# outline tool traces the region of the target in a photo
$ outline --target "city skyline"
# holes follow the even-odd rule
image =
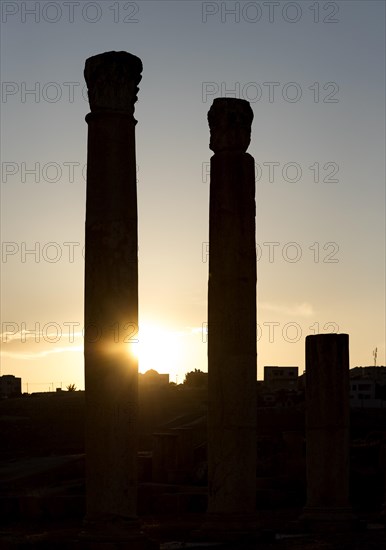
[[[209,131],[206,115],[215,97],[239,97],[250,101],[254,114],[249,152],[255,157],[256,191],[256,236],[258,267],[258,378],[262,378],[264,365],[295,365],[304,370],[304,339],[309,334],[344,331],[350,335],[350,367],[373,364],[373,349],[378,348],[378,364],[385,364],[384,181],[384,3],[341,2],[303,2],[281,2],[276,9],[261,2],[230,2],[226,3],[202,2],[91,2],[87,10],[67,12],[62,2],[37,2],[33,15],[12,1],[2,5],[2,312],[1,373],[19,376],[29,384],[74,383],[83,390],[83,263],[87,126],[84,119],[89,110],[82,71],[87,57],[106,51],[124,50],[141,57],[144,66],[135,110],[139,222],[139,333],[126,333],[123,337],[138,337],[140,373],[152,368],[181,382],[188,371],[208,369],[206,356],[209,194]]]

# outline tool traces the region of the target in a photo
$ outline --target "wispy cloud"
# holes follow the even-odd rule
[[[202,334],[202,332],[207,330],[207,323],[203,323],[201,326],[197,327],[191,327],[190,329],[190,333],[193,334]]]
[[[7,357],[12,359],[27,360],[32,360],[40,358],[43,358],[52,354],[72,352],[83,352],[83,346],[69,346],[67,347],[56,347],[49,349],[37,352],[27,352],[25,353],[8,351],[1,350],[1,357]]]
[[[57,339],[65,339],[71,342],[78,338],[83,338],[83,333],[80,331],[66,332],[62,331],[59,326],[59,331],[55,332],[50,332],[41,330],[37,331],[28,330],[24,329],[15,331],[5,331],[0,334],[1,344],[8,344],[17,341],[21,343],[25,343],[28,341],[33,341],[37,343],[43,340],[53,343]]]
[[[275,313],[281,315],[291,316],[295,318],[300,317],[311,317],[315,315],[315,311],[311,303],[305,302],[288,306],[289,305],[281,305],[267,302],[263,302],[259,304],[259,309],[265,311]]]

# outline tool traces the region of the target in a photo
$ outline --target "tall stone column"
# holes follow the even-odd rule
[[[88,533],[93,533],[95,538],[108,537],[125,539],[137,529],[137,436],[138,372],[137,358],[132,352],[131,346],[136,336],[138,324],[137,204],[134,105],[141,77],[142,65],[140,58],[125,52],[107,52],[87,59],[84,74],[88,89],[91,112],[86,117],[88,133],[85,274],[85,336],[84,340],[86,415],[86,503],[87,509],[85,523]]]
[[[253,113],[248,101],[232,98],[217,98],[208,112],[210,132],[210,148],[214,153],[211,159],[210,195],[209,255],[208,310],[208,473],[209,489],[207,522],[203,529],[225,534],[248,532],[255,528],[256,478],[256,390],[257,368],[256,333],[256,256],[255,233],[255,187],[254,158],[245,152],[250,142]]]
[[[301,518],[317,528],[335,527],[338,523],[350,525],[352,516],[349,500],[349,336],[345,334],[321,334],[306,336],[306,458],[307,480],[307,502]]]
[[[380,464],[383,471],[383,481],[384,497],[382,506],[382,510],[380,514],[380,519],[385,525],[386,523],[386,442],[385,440],[381,443],[380,454]]]

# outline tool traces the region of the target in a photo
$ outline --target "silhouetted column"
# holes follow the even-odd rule
[[[140,58],[125,52],[107,52],[87,59],[84,74],[88,89],[91,113],[87,115],[88,134],[85,275],[85,337],[84,341],[86,413],[86,482],[87,510],[85,523],[90,533],[105,533],[124,537],[137,527],[137,438],[138,368],[136,356],[131,352],[130,345],[136,335],[138,322],[137,206],[134,105],[141,77],[142,65]]]
[[[170,483],[169,472],[176,469],[177,464],[178,442],[178,435],[175,433],[153,433],[153,449],[152,472],[152,481],[158,483]]]
[[[322,528],[337,522],[351,522],[352,516],[349,501],[349,336],[345,334],[325,334],[306,336],[306,453],[307,475],[307,503],[301,518],[312,524],[319,524]]]
[[[383,473],[383,484],[384,496],[380,518],[381,521],[386,524],[386,441],[382,441],[384,442],[381,444],[380,453],[380,465],[382,469]]]
[[[257,368],[256,335],[256,257],[255,234],[255,178],[253,157],[245,152],[250,142],[251,127],[253,113],[248,101],[232,98],[217,98],[208,113],[211,137],[210,148],[215,153],[211,159],[210,192],[208,313],[208,476],[209,486],[207,522],[203,529],[222,532],[247,531],[255,528],[256,476],[256,390]]]

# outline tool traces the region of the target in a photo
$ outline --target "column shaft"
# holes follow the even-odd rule
[[[307,335],[306,342],[306,452],[307,474],[307,504],[302,517],[312,520],[348,520],[351,516],[349,501],[349,339],[347,334]]]
[[[256,350],[256,256],[255,233],[255,190],[254,159],[245,151],[249,143],[253,114],[248,103],[244,100],[220,98],[214,102],[208,116],[211,132],[211,148],[215,153],[211,160],[209,248],[208,319],[208,472],[209,484],[208,521],[223,522],[223,529],[245,530],[247,523],[250,527],[254,520],[256,493],[256,385],[257,373]]]
[[[125,52],[109,52],[86,60],[85,76],[88,86],[91,112],[87,117],[88,133],[85,276],[85,336],[84,340],[86,411],[86,478],[87,522],[99,526],[134,522],[137,515],[137,437],[138,367],[133,348],[138,328],[138,261],[137,210],[134,103],[142,65],[139,59]]]

